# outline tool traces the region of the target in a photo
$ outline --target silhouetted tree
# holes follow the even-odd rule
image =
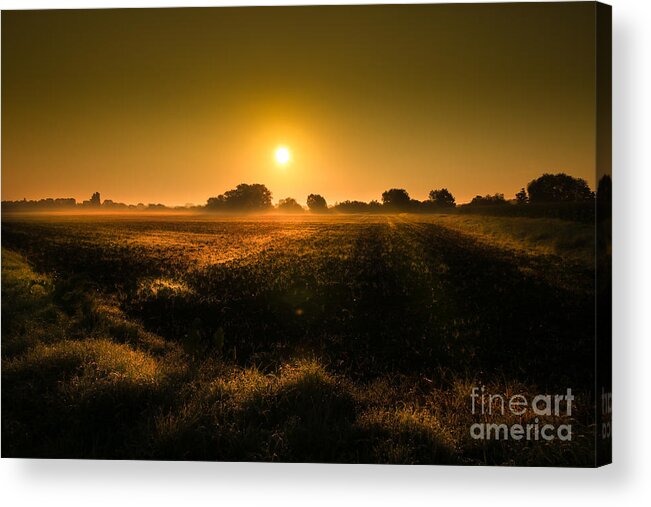
[[[403,189],[399,189],[393,188],[382,193],[382,201],[384,206],[393,210],[405,211],[409,209],[411,203],[411,199],[407,191]]]
[[[516,199],[516,203],[519,205],[523,205],[528,203],[529,199],[526,192],[525,188],[521,188],[521,190],[520,191],[516,193],[515,197]]]
[[[27,200],[25,199],[17,201],[2,201],[2,211],[36,211],[59,210],[71,210],[76,208],[77,204],[75,198],[44,198],[46,199],[34,200]]]
[[[105,199],[100,207],[104,208],[116,210],[120,209],[124,209],[128,208],[127,204],[119,202],[115,202],[109,199]]]
[[[303,212],[304,210],[300,204],[296,200],[292,198],[286,198],[280,200],[278,204],[278,211],[297,213],[295,212]]]
[[[54,198],[55,206],[63,208],[74,208],[76,205],[76,200],[73,198],[56,198],[55,200]]]
[[[362,213],[371,211],[370,206],[368,203],[360,201],[353,201],[347,200],[342,202],[335,204],[333,209],[338,212],[347,213]],[[377,202],[378,207],[381,206]]]
[[[225,196],[222,194],[217,197],[210,197],[207,201],[206,208],[210,210],[226,210],[226,201]]]
[[[368,211],[373,212],[380,212],[382,209],[382,205],[379,201],[375,200],[371,200],[368,204]]]
[[[431,190],[429,194],[429,199],[432,203],[438,207],[456,207],[454,196],[445,188],[443,188],[439,190]]]
[[[89,207],[100,207],[101,203],[100,194],[99,192],[94,192],[89,200],[85,200],[82,202],[82,206]]]
[[[497,194],[482,196],[478,195],[471,200],[470,205],[475,206],[502,205],[508,204],[504,197],[504,194],[496,193]]]
[[[310,194],[307,198],[307,205],[310,211],[314,212],[319,213],[327,211],[327,203],[324,197],[318,194]]]
[[[206,208],[211,210],[222,211],[261,211],[270,209],[272,206],[271,200],[273,195],[264,184],[247,184],[241,183],[234,189],[230,190],[216,197],[209,198],[207,202]]]
[[[540,177],[530,182],[527,187],[530,203],[571,202],[585,201],[590,199],[594,196],[587,183],[584,179],[579,178],[575,178],[564,173],[556,174],[544,174]]]

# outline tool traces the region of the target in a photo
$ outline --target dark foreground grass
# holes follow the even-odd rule
[[[587,366],[577,359],[587,348],[584,306],[589,303],[589,294],[569,291],[553,277],[554,264],[542,279],[514,255],[481,247],[466,237],[392,218],[384,223],[329,225],[324,232],[281,241],[250,258],[205,266],[195,260],[171,255],[157,242],[152,250],[61,228],[2,227],[5,242],[30,255],[45,275],[36,273],[16,251],[2,250],[2,456],[42,457],[292,461],[373,463],[591,465],[593,426]],[[532,395],[575,386],[576,408],[571,421],[576,438],[571,442],[476,441],[469,438],[468,429],[478,419],[470,411],[470,388],[482,384],[488,392]],[[563,315],[566,321],[553,323],[553,337],[538,329],[549,315]],[[486,422],[528,423],[526,418],[485,417]],[[561,363],[566,373],[548,374],[553,363]]]
[[[70,316],[56,307],[57,298],[46,277],[35,275],[18,256],[8,251],[3,252],[3,316],[33,323],[38,329],[13,326],[3,335],[2,403],[3,407],[2,430],[3,457],[39,457],[291,461],[395,463],[458,463],[452,440],[433,418],[412,408],[387,409],[386,390],[397,395],[388,385],[379,391],[357,386],[344,377],[331,374],[315,357],[281,365],[275,372],[265,374],[255,368],[244,369],[220,358],[193,359],[172,343],[165,347],[135,323],[126,334],[124,325],[115,326],[117,310],[101,303],[90,307],[79,300],[81,310]],[[89,321],[95,323],[90,338],[82,337]],[[45,306],[49,312],[60,313],[59,318],[42,318]],[[59,295],[71,306],[74,295]],[[37,284],[43,289],[31,290]]]

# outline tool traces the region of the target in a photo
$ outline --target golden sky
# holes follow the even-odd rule
[[[585,179],[595,188],[595,3],[581,3],[243,8],[127,10],[22,11],[2,12],[2,200],[60,197],[88,198],[96,189],[105,198],[131,203],[199,204],[241,182],[267,184],[276,200],[290,196],[304,203],[308,193],[322,193],[329,203],[346,199],[375,200],[390,187],[405,187],[414,198],[424,199],[432,188],[446,187],[463,203],[477,194],[504,192],[508,198],[541,173],[562,171]],[[273,155],[279,144],[291,149],[292,163],[280,168]]]

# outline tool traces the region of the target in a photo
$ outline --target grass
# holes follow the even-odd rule
[[[555,251],[558,234],[517,236],[526,225],[519,219],[488,219],[480,238],[467,222],[454,224],[443,217],[349,217],[297,218],[213,222],[176,217],[158,220],[62,218],[3,222],[2,276],[2,456],[392,463],[519,464],[591,465],[592,461],[591,361],[593,299],[589,289],[590,270]],[[573,421],[578,439],[570,443],[482,442],[468,439],[468,428],[475,419],[469,408],[469,388],[482,383],[493,392],[522,393],[556,392],[572,385],[580,401]],[[240,245],[256,245],[252,252]]]
[[[594,224],[547,218],[503,217],[478,216],[473,215],[435,215],[431,217],[433,223],[467,234],[489,244],[522,252],[546,255],[555,255],[571,261],[577,261],[588,267],[594,267],[595,243],[595,231]]]

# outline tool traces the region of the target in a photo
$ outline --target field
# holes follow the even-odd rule
[[[4,215],[2,225],[2,456],[405,463],[591,465],[593,461],[594,303],[593,232],[588,224],[552,219],[467,216],[357,215],[222,217],[194,215]],[[576,395],[572,442],[485,441],[469,439],[468,429],[477,417],[470,412],[470,387],[485,386],[488,392],[511,394],[561,393],[570,386]]]

